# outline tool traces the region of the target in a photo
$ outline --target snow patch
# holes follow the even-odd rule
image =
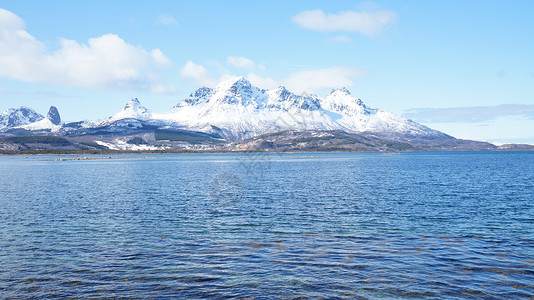
[[[27,130],[50,130],[51,132],[55,132],[59,131],[62,127],[61,125],[57,125],[52,123],[50,119],[46,118],[39,121],[25,125],[18,127]]]
[[[166,147],[160,147],[148,145],[142,145],[128,144],[126,140],[117,139],[112,142],[96,141],[95,142],[100,145],[108,148],[112,150],[133,151],[154,150],[164,150],[168,148]]]

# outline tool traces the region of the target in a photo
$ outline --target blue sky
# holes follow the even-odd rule
[[[154,111],[167,111],[201,85],[213,86],[219,81],[232,76],[243,76],[259,87],[268,88],[283,84],[296,93],[305,91],[324,96],[333,88],[344,86],[368,105],[402,115],[457,137],[501,143],[534,143],[534,1],[378,1],[374,2],[332,1],[149,1],[138,3],[121,1],[4,1],[0,2],[0,112],[11,107],[28,106],[45,115],[50,105],[57,106],[65,121],[104,118],[120,110],[130,98],[138,97],[145,106]]]

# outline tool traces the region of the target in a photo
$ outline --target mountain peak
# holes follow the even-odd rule
[[[202,86],[192,93],[191,93],[189,97],[191,98],[196,97],[204,97],[213,91],[212,90],[212,89],[205,86]]]
[[[58,110],[55,106],[51,106],[48,113],[46,118],[53,124],[56,125],[60,125],[61,123],[61,118]]]
[[[232,104],[239,104],[245,106],[254,105],[252,106],[258,107],[265,97],[263,93],[260,89],[256,87],[251,85],[249,81],[242,77],[238,77],[228,80],[224,81],[217,85],[215,89],[213,94],[213,98],[214,102],[219,103]]]
[[[11,108],[7,110],[0,114],[0,129],[7,128],[15,127],[28,124],[44,119],[44,117],[36,112],[31,108],[22,106],[17,109]]]
[[[276,88],[277,93],[287,93],[289,92],[285,86],[278,86],[278,88]]]
[[[150,113],[148,109],[141,104],[137,98],[132,98],[125,106],[122,110],[113,116],[108,119],[107,123],[109,123],[120,120],[125,119],[133,119],[144,120],[150,118]]]
[[[220,82],[216,87],[215,89],[218,90],[234,90],[242,88],[250,88],[251,84],[248,80],[243,77],[234,77],[234,78]]]
[[[351,114],[349,115],[358,114],[369,114],[374,112],[374,110],[366,107],[362,101],[358,98],[354,97],[347,89],[343,87],[343,88],[334,89],[331,93],[324,98],[321,102],[322,107],[328,110],[343,114]]]
[[[186,99],[182,100],[184,101],[179,103],[173,108],[178,108],[183,106],[186,105],[196,105],[200,103],[201,102],[205,102],[213,91],[213,89],[203,86],[202,86],[189,95]]]
[[[347,89],[345,87],[341,87],[341,88],[332,89],[331,93],[330,94],[330,95],[335,93],[339,93],[347,95],[351,95],[352,96],[351,92]]]
[[[130,106],[134,107],[133,106],[141,105],[140,100],[139,102],[138,98],[133,98],[131,99],[127,102],[126,107]]]
[[[123,110],[124,111],[130,111],[143,114],[148,112],[148,109],[143,106],[138,99],[139,98],[132,98],[125,106]]]

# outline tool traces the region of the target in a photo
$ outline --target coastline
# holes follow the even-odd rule
[[[34,155],[114,155],[137,154],[233,154],[247,154],[251,153],[258,154],[276,154],[299,153],[400,153],[437,152],[523,152],[534,151],[534,145],[532,148],[518,149],[513,149],[509,148],[505,149],[473,149],[469,150],[463,149],[446,149],[434,150],[428,149],[397,151],[367,151],[363,150],[359,151],[350,150],[342,151],[344,150],[321,151],[308,150],[268,151],[250,151],[244,150],[226,151],[222,150],[218,151],[208,150],[204,151],[192,150],[142,150],[138,151],[122,150],[106,150],[102,151],[84,150],[34,150],[12,151],[0,151],[0,156]]]

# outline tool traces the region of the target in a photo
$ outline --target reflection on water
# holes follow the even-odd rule
[[[0,298],[50,297],[143,298],[157,297],[222,298],[228,297],[277,298],[309,297],[346,298],[534,298],[534,152],[467,152],[462,153],[416,153],[387,156],[372,154],[305,154],[265,155],[250,154],[188,155],[163,155],[140,159],[135,156],[123,156],[119,159],[53,161],[56,157],[0,157],[0,235]]]

